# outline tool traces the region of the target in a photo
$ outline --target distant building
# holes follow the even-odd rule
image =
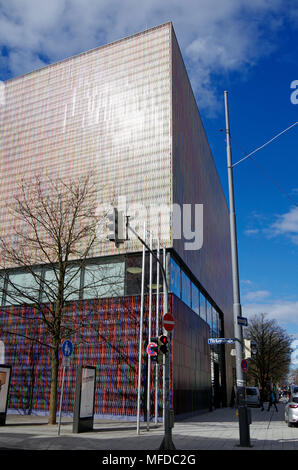
[[[153,233],[154,250],[159,238],[166,249],[170,282],[169,309],[175,320],[175,328],[171,336],[170,365],[171,402],[176,414],[190,413],[209,408],[212,394],[216,406],[229,404],[233,382],[233,364],[229,346],[208,346],[208,337],[233,337],[232,281],[229,227],[229,212],[174,31],[171,22],[81,54],[5,82],[5,103],[0,108],[1,139],[0,160],[2,181],[0,200],[1,234],[10,238],[12,222],[8,207],[20,177],[39,172],[62,177],[82,175],[95,168],[99,187],[99,201],[110,203],[113,196],[125,198],[128,213],[137,204],[150,208],[160,206],[181,208],[181,218],[190,205],[193,225],[195,221],[195,204],[199,206],[200,226],[191,226],[175,225],[178,220],[163,211],[150,217],[150,210],[146,215],[147,228]],[[77,282],[83,285],[88,273],[97,274],[99,265],[105,263],[106,272],[118,272],[119,280],[111,296],[102,291],[97,300],[92,289],[83,289],[80,298],[73,298],[69,303],[69,319],[81,315],[90,318],[85,333],[89,342],[78,344],[74,335],[74,355],[67,380],[63,410],[70,413],[73,409],[76,363],[92,364],[97,367],[95,409],[96,415],[136,417],[140,292],[140,273],[133,273],[132,267],[141,266],[142,245],[134,238],[117,247],[108,240],[99,240]],[[50,365],[48,349],[21,336],[2,334],[6,349],[6,362],[13,365],[9,409],[29,409],[46,414],[48,408]],[[15,305],[4,295],[0,323],[4,330],[13,323],[23,333],[30,333],[30,321],[19,321],[18,312],[34,314],[34,305]],[[149,272],[147,259],[144,329],[144,359],[148,336],[148,294]],[[26,274],[13,269],[10,274],[26,285]],[[155,331],[156,297],[154,293],[152,305],[152,331]],[[94,324],[100,325],[100,335],[90,341]],[[143,370],[142,399],[144,405],[146,365],[144,360]],[[154,410],[153,371],[152,367],[152,410]],[[159,397],[159,414],[162,415],[161,391]],[[161,294],[159,315],[161,324],[162,298]],[[155,282],[156,266],[154,262],[153,276]],[[43,266],[44,271],[49,272],[49,266]]]

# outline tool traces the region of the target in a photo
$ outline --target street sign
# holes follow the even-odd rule
[[[163,320],[163,326],[165,329],[165,330],[169,332],[173,330],[174,329],[175,323],[173,316],[170,314],[168,313],[164,315]]]
[[[247,363],[246,359],[243,359],[241,362],[241,368],[243,372],[247,372],[248,368],[248,361]]]
[[[62,361],[63,370],[62,383],[60,399],[59,415],[58,428],[58,436],[60,435],[61,419],[62,404],[63,398],[64,389],[65,373],[65,368],[70,366],[71,357],[73,352],[73,345],[71,341],[67,340],[63,342],[62,347],[63,360]]]
[[[156,351],[155,351],[150,348],[158,346],[157,345],[156,343],[152,342],[150,342],[147,347],[146,350],[147,354],[152,357],[152,356],[156,356],[157,355]]]
[[[241,316],[237,316],[237,321],[238,325],[245,326],[247,327],[248,323],[248,322],[247,318]]]
[[[209,345],[226,344],[233,344],[235,343],[235,339],[233,338],[210,338],[208,339],[208,343]]]
[[[72,355],[73,349],[73,345],[71,341],[69,340],[67,340],[63,342],[62,347],[62,352],[64,357],[70,357]]]
[[[69,356],[70,357],[63,356],[62,361],[62,366],[65,367],[69,367],[71,364],[71,357]]]

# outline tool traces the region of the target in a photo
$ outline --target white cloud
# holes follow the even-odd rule
[[[294,367],[298,367],[298,340],[294,340],[291,344],[291,346],[293,349],[293,351],[291,355],[291,365]]]
[[[270,296],[270,292],[266,290],[260,290],[256,291],[250,292],[244,295],[244,299],[248,301],[256,301],[267,298]]]
[[[252,0],[248,2],[244,0],[180,0],[145,0],[141,2],[134,0],[119,1],[115,0],[52,0],[48,2],[37,0],[11,0],[0,5],[0,44],[7,46],[8,58],[3,57],[2,62],[10,69],[12,76],[22,74],[40,66],[48,60],[51,63],[84,51],[121,38],[168,21],[172,21],[188,67],[193,87],[197,91],[199,106],[215,110],[220,103],[215,86],[214,74],[223,75],[230,72],[238,71],[243,76],[248,68],[253,66],[261,57],[270,53],[276,46],[274,32],[282,26],[282,18],[288,14],[287,5],[281,0]],[[270,35],[265,34],[270,29]]]
[[[273,236],[284,235],[288,236],[294,244],[298,244],[298,207],[292,207],[289,212],[278,216],[276,221],[270,226],[269,230],[266,231],[269,236]]]
[[[298,326],[298,301],[288,301],[279,300],[263,303],[245,303],[242,307],[243,316],[251,317],[251,316],[262,313],[267,313],[269,318],[274,319],[283,325],[291,324]]]
[[[289,301],[277,300],[264,303],[247,303],[242,306],[242,315],[248,318],[248,324],[250,318],[254,316],[262,313],[266,314],[266,318],[270,320],[276,320],[280,326],[286,330],[295,330],[298,326],[298,301]],[[291,355],[291,367],[298,367],[298,333],[294,334],[290,334],[293,340],[291,344],[293,351]]]
[[[246,229],[244,232],[245,234],[249,236],[251,235],[255,235],[259,233],[259,229]]]

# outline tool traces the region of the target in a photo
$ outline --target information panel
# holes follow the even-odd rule
[[[8,401],[9,389],[10,385],[11,367],[12,366],[6,365],[1,365],[0,363],[0,425],[5,425],[6,416]]]
[[[89,418],[93,417],[94,400],[95,374],[95,369],[93,368],[86,367],[82,369],[82,374],[81,393],[80,414],[80,418]]]
[[[96,368],[93,366],[85,366],[79,365],[77,369],[76,384],[73,429],[73,433],[79,433],[93,430],[94,410],[95,387],[96,373]]]

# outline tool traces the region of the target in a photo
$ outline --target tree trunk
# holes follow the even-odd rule
[[[58,377],[59,357],[58,359],[59,346],[59,342],[55,338],[53,341],[53,347],[51,357],[51,377],[50,400],[49,415],[48,424],[56,425],[57,403],[57,393]]]

